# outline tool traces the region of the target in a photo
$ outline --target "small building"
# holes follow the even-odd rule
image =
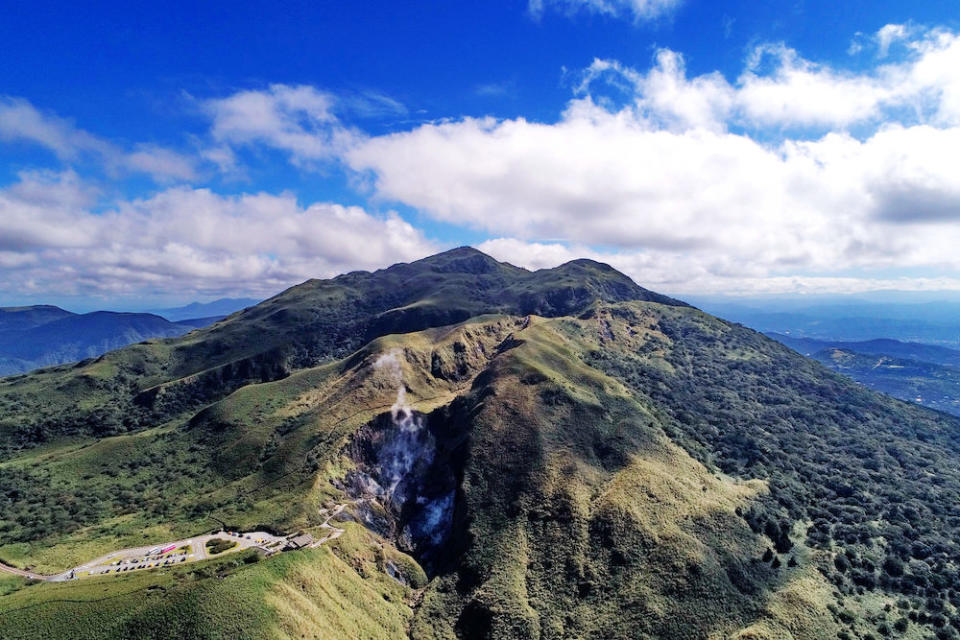
[[[305,533],[306,534],[301,534],[287,540],[285,550],[298,550],[309,546],[314,542],[312,535]]]

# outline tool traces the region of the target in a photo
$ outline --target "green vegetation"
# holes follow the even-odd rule
[[[960,369],[931,363],[882,355],[864,354],[842,349],[828,349],[814,353],[811,357],[833,370],[848,376],[874,390],[879,391],[908,402],[915,402],[924,406],[960,416]]]
[[[232,549],[237,546],[237,542],[235,540],[231,540],[219,538],[210,538],[205,544],[207,552],[212,555],[216,555]]]
[[[330,534],[321,526],[335,507],[343,510],[332,523],[347,533],[315,550],[277,554],[257,562],[247,552],[155,572],[35,585],[16,579],[0,582],[0,637],[346,637],[439,639],[536,638],[955,638],[960,630],[960,426],[955,419],[874,393],[758,334],[643,290],[608,267],[585,261],[531,274],[469,250],[458,250],[410,265],[305,284],[186,338],[129,347],[91,362],[0,380],[0,559],[45,571],[66,568],[117,547],[149,544],[226,526]],[[437,494],[395,504],[373,499],[357,479],[375,466],[395,424],[389,415],[401,383],[423,426],[416,436],[432,454],[405,471],[404,486],[450,493],[450,527],[414,543],[413,514]],[[389,352],[397,369],[374,364]]]
[[[628,335],[632,326],[647,325],[655,332],[645,349],[594,351],[589,360],[626,382],[657,410],[667,434],[697,458],[729,475],[766,480],[771,492],[742,513],[752,529],[770,539],[781,554],[790,550],[784,534],[802,527],[807,545],[830,554],[834,561],[820,569],[844,600],[879,592],[906,603],[916,619],[938,630],[939,635],[952,638],[960,627],[958,580],[960,521],[960,468],[956,465],[960,435],[956,420],[879,395],[834,374],[749,330],[699,314],[664,308],[649,311],[628,305],[611,308],[611,319]],[[887,621],[880,615],[873,634]]]
[[[258,563],[246,563],[247,554],[237,554],[229,560],[215,560],[153,572],[142,572],[116,577],[93,578],[74,583],[46,583],[23,587],[7,595],[0,586],[0,636],[5,639],[62,638],[118,639],[127,638],[186,639],[244,639],[275,638],[279,640],[301,638],[307,629],[313,637],[321,629],[325,637],[364,637],[374,639],[403,638],[405,621],[410,615],[406,589],[386,579],[363,578],[341,558],[326,548],[279,555]]]

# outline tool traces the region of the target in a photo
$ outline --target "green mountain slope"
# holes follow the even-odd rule
[[[184,338],[135,345],[76,367],[48,370],[0,382],[0,560],[46,573],[61,570],[115,548],[158,542],[216,528],[218,520],[243,531],[261,526],[321,535],[330,516],[345,535],[314,551],[284,553],[249,565],[241,560],[60,584],[0,583],[0,637],[37,637],[69,629],[71,637],[121,638],[147,629],[157,637],[610,638],[780,638],[957,637],[960,557],[960,477],[958,421],[869,391],[759,334],[645,290],[604,265],[581,260],[550,271],[526,272],[463,248],[409,265],[305,284]],[[157,625],[174,615],[179,625]]]

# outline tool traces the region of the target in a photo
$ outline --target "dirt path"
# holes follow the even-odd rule
[[[330,524],[330,520],[340,514],[350,502],[345,502],[337,505],[327,513],[327,517],[319,527],[325,530],[331,530],[329,534],[310,545],[312,547],[317,547],[325,543],[340,537],[346,530],[336,527]]]
[[[345,532],[345,529],[339,528],[331,524],[330,521],[339,515],[347,506],[359,504],[371,500],[371,498],[357,498],[340,503],[329,510],[321,509],[320,513],[327,516],[322,524],[321,522],[320,528],[331,531],[329,534],[310,545],[312,547],[317,547],[325,543],[338,538]]]
[[[45,576],[22,570],[0,563],[0,572],[16,575],[17,576],[35,580],[48,580],[52,578],[51,576]]]

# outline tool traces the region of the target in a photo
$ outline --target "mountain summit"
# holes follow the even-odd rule
[[[868,391],[762,335],[643,288],[607,265],[580,259],[550,270],[527,271],[462,247],[409,264],[309,281],[182,338],[147,341],[84,362],[0,381],[0,560],[43,575],[81,567],[95,556],[218,530],[288,533],[301,550],[227,553],[204,561],[30,586],[17,577],[0,589],[0,637],[303,638],[780,638],[957,637],[960,601],[960,425],[955,419]]]

